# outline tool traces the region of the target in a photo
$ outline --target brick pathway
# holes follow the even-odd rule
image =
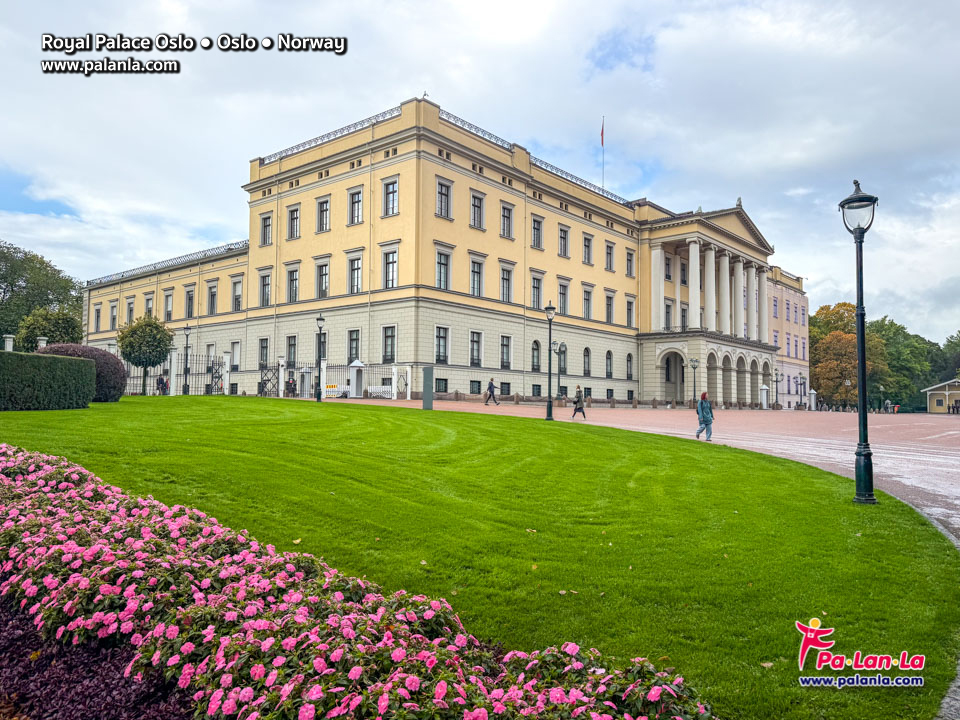
[[[869,419],[869,437],[874,457],[875,486],[910,503],[941,523],[960,541],[960,416],[915,414],[871,415]],[[858,414],[792,411],[716,410],[713,442],[796,460],[852,478],[858,434]],[[697,426],[695,411],[688,409],[591,408],[587,410],[587,423],[638,431],[692,438]],[[455,411],[543,418],[545,406],[503,403],[499,406],[470,402],[435,401],[435,411]],[[420,408],[420,401],[377,401],[345,400],[340,402],[365,402]],[[555,419],[569,423],[572,408],[555,408]]]

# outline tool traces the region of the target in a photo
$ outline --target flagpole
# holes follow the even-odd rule
[[[601,187],[605,189],[605,145],[604,140],[602,135],[602,182]],[[605,116],[602,116],[602,129],[605,128]]]

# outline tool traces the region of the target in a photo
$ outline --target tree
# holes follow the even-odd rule
[[[82,290],[79,282],[65,274],[41,256],[0,240],[0,334],[15,334],[22,320],[37,308],[45,308],[56,311],[65,310],[79,312],[82,301]]]
[[[165,326],[160,320],[146,313],[134,322],[123,326],[118,332],[117,341],[122,358],[137,367],[144,369],[162,364],[169,354],[173,345],[174,333]],[[146,387],[147,373],[143,372],[142,394],[146,396]]]
[[[32,352],[37,350],[37,337],[47,337],[50,344],[61,343],[79,343],[83,340],[82,324],[77,312],[70,310],[63,310],[53,311],[43,306],[34,310],[20,322],[15,338],[15,345],[22,352]]]
[[[836,331],[855,335],[856,331],[855,320],[855,306],[847,302],[842,302],[834,305],[822,305],[809,319],[809,345],[811,357],[817,344],[830,333]]]
[[[884,316],[867,324],[868,333],[874,333],[884,340],[889,368],[889,386],[886,393],[894,402],[905,405],[926,404],[919,390],[931,384],[935,377],[931,372],[928,341],[921,337],[908,332],[906,327]]]
[[[938,379],[942,381],[960,377],[960,330],[958,332],[948,337],[942,347],[944,359],[941,372]]]
[[[856,335],[836,330],[826,335],[811,352],[810,359],[811,386],[817,390],[818,397],[828,404],[855,404],[857,400],[857,354]]]

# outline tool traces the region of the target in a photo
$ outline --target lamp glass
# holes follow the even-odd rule
[[[318,329],[322,329],[325,320],[322,315],[321,315],[316,318],[316,321]]]
[[[849,232],[853,233],[858,229],[865,231],[869,229],[873,221],[875,208],[878,198],[862,191],[858,181],[854,179],[854,192],[838,204],[840,208],[845,226]]]
[[[548,321],[552,321],[555,317],[556,309],[552,304],[553,303],[549,303],[545,309],[545,313]]]

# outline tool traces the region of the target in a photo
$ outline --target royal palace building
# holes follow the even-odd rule
[[[761,387],[769,388],[769,402],[786,392],[785,378],[775,387],[775,367],[794,380],[806,366],[806,300],[801,279],[769,264],[773,249],[740,204],[715,211],[673,212],[645,199],[630,201],[574,176],[423,99],[413,99],[383,113],[252,162],[247,184],[250,239],[93,280],[86,284],[84,316],[87,343],[114,348],[117,328],[144,313],[157,314],[175,333],[177,348],[184,347],[184,328],[190,325],[189,347],[210,357],[229,354],[230,382],[238,392],[256,393],[263,366],[312,364],[398,366],[408,371],[413,392],[421,390],[422,367],[433,366],[436,391],[480,394],[492,376],[505,394],[546,396],[549,349],[545,306],[557,307],[551,335],[566,351],[551,355],[561,388],[571,393],[577,383],[593,397],[643,402],[687,400],[705,389],[723,403],[761,403]]]

